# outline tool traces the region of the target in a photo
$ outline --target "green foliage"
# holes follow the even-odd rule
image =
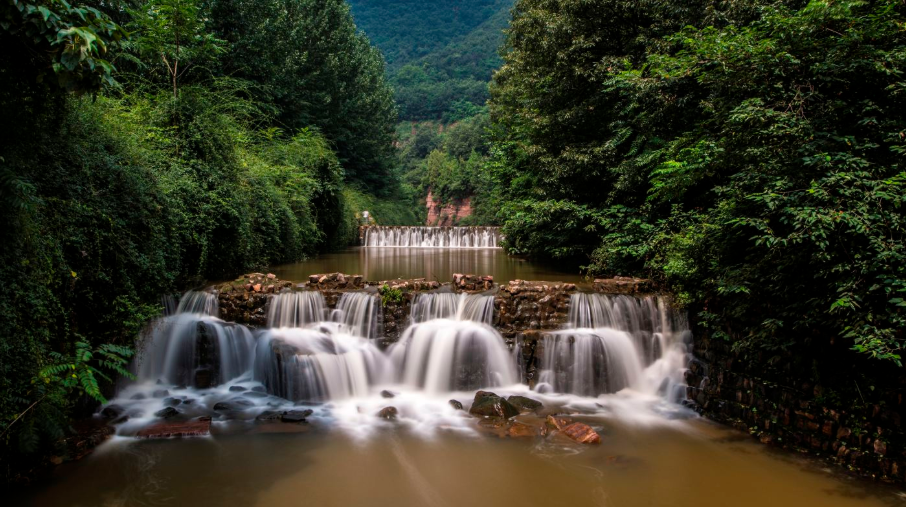
[[[404,299],[404,295],[401,289],[395,288],[397,289],[392,288],[385,284],[380,287],[378,291],[381,297],[382,304],[385,308],[389,304],[398,304],[402,303]]]
[[[903,293],[906,289],[904,199],[904,65],[906,61],[906,5],[897,1],[851,2],[632,2],[613,0],[518,0],[502,66],[492,86],[493,145],[488,166],[503,203],[500,213],[509,249],[537,256],[582,258],[591,273],[648,275],[672,290],[716,336],[732,340],[737,350],[772,353],[821,349],[841,340],[857,352],[900,364],[904,343]]]
[[[63,0],[40,0],[34,1],[8,0],[0,10],[0,29],[13,37],[29,39],[35,45],[32,53],[37,69],[36,78],[39,82],[45,78],[48,70],[52,70],[62,88],[75,92],[91,92],[116,84],[113,76],[114,70],[108,52],[120,43],[126,32],[105,14],[93,7],[82,5],[72,5]]]
[[[103,2],[82,8],[60,2],[10,3],[0,16],[4,49],[0,54],[0,101],[6,120],[0,126],[0,216],[6,225],[0,233],[0,272],[5,284],[0,296],[0,451],[5,481],[40,464],[49,452],[60,453],[72,417],[87,417],[112,387],[112,373],[128,376],[124,366],[139,331],[161,313],[160,296],[271,264],[295,261],[324,250],[345,247],[356,239],[355,209],[362,205],[397,223],[414,223],[414,216],[403,204],[411,200],[392,173],[372,188],[395,202],[376,202],[373,194],[350,187],[344,179],[355,171],[355,181],[374,181],[389,170],[383,159],[390,157],[393,110],[380,56],[354,28],[343,2],[283,2],[243,4],[247,14],[258,6],[289,30],[288,39],[273,39],[275,32],[259,33],[268,18],[217,18],[207,2],[162,0],[141,5]],[[226,44],[213,25],[244,22]],[[250,53],[262,43],[294,42],[271,50],[264,59]],[[236,61],[249,57],[262,65],[236,68]],[[41,79],[55,67],[60,85]],[[134,30],[130,39],[111,19]],[[118,86],[113,85],[113,60],[123,72],[116,75]],[[280,76],[264,63],[286,68]],[[79,97],[69,91],[94,92],[92,97]],[[301,8],[291,20],[279,14]]]
[[[391,90],[385,81],[384,60],[365,35],[357,31],[346,3],[342,0],[218,0],[213,3],[211,24],[218,35],[229,42],[232,50],[222,58],[223,70],[229,76],[259,81],[260,86],[253,91],[257,101],[274,105],[278,113],[273,125],[292,132],[307,127],[317,127],[335,149],[348,180],[378,190],[392,187],[392,135],[397,116]]]

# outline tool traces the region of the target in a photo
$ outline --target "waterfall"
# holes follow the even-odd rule
[[[217,297],[214,293],[199,291],[188,291],[180,299],[175,313],[188,313],[217,316],[219,311],[219,306]]]
[[[386,356],[368,339],[343,333],[340,326],[335,323],[324,323],[312,328],[281,328],[267,330],[259,341],[256,353],[254,377],[265,385],[268,392],[292,401],[316,401],[340,399],[368,395],[372,384],[383,381],[387,374]]]
[[[207,387],[225,382],[249,371],[253,355],[254,339],[249,329],[243,326],[224,322],[214,317],[191,313],[182,313],[160,319],[150,330],[143,342],[138,370],[139,381],[160,381],[176,385]]]
[[[380,322],[382,316],[380,298],[377,294],[366,292],[347,292],[342,294],[333,315],[332,320],[341,323],[346,332],[355,336],[367,338],[378,338]]]
[[[489,325],[493,323],[494,305],[494,297],[489,295],[442,292],[418,294],[413,303],[411,313],[412,322],[417,323],[424,322],[434,319],[444,319],[467,320],[484,323]]]
[[[322,321],[327,317],[327,308],[322,293],[315,291],[299,291],[295,292],[285,292],[274,296],[270,301],[267,321],[270,328],[298,327]]]
[[[406,385],[435,393],[510,385],[518,382],[515,364],[499,333],[489,325],[493,320],[494,296],[474,294],[430,293],[417,295],[412,308],[412,324],[404,333],[400,341],[391,350],[391,355],[399,380]]]
[[[677,401],[684,396],[683,374],[686,360],[686,346],[689,336],[688,326],[683,315],[672,311],[663,300],[653,296],[644,298],[578,293],[571,296],[567,328],[544,336],[542,368],[539,378],[539,389],[590,396],[616,392],[627,388],[651,394],[658,394],[671,401]]]
[[[391,226],[375,226],[366,228],[364,240],[364,247],[406,247],[429,248],[433,247],[448,248],[497,248],[500,238],[499,227],[413,227]]]

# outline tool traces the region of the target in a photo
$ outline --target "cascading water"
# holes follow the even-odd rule
[[[413,304],[412,317],[413,323],[404,333],[400,341],[391,349],[391,355],[399,380],[405,385],[434,393],[512,385],[518,382],[515,366],[500,334],[489,325],[493,319],[493,296],[444,293],[420,294]]]
[[[317,401],[366,395],[372,383],[384,381],[387,359],[369,338],[376,336],[380,311],[378,298],[373,293],[359,292],[343,294],[332,316],[335,321],[326,321],[326,305],[321,292],[311,291],[278,294],[271,302],[268,321],[271,328],[263,333],[259,341],[255,356],[254,378],[263,383],[269,392],[286,399],[297,401]]]
[[[341,323],[344,330],[352,335],[367,338],[377,338],[381,319],[381,301],[378,295],[370,292],[348,292],[341,295],[336,309],[333,313],[332,320]]]
[[[645,393],[658,394],[671,401],[679,401],[685,394],[682,378],[686,360],[686,345],[689,335],[688,326],[683,315],[670,310],[664,301],[653,296],[640,299],[624,296],[578,293],[571,296],[567,329],[546,335],[538,389],[589,396],[618,392],[626,388]]]
[[[175,313],[189,313],[218,316],[219,306],[217,297],[214,293],[199,291],[189,291],[183,295],[180,299],[177,307]]]
[[[369,247],[468,248],[497,248],[500,238],[499,227],[413,227],[391,226],[373,226],[365,229],[364,246]]]
[[[412,304],[411,318],[414,323],[425,322],[434,319],[451,319],[460,321],[465,320],[478,322],[490,325],[493,321],[494,303],[494,297],[488,295],[444,292],[419,294]]]
[[[222,383],[246,373],[251,368],[254,339],[249,329],[243,326],[225,322],[213,316],[217,311],[216,295],[203,292],[190,292],[182,297],[175,315],[162,318],[149,329],[143,343],[138,370],[138,381],[159,381],[177,385],[206,387],[210,385]]]
[[[301,291],[297,292],[287,292],[279,294],[273,297],[269,304],[267,324],[270,328],[299,327],[326,320],[327,315],[327,308],[322,293],[315,291]]]
[[[337,323],[323,323],[313,328],[282,328],[269,330],[260,339],[256,353],[255,379],[263,383],[271,393],[292,401],[312,401],[333,400],[368,395],[371,385],[385,380],[387,371],[386,358],[368,339],[343,333]]]

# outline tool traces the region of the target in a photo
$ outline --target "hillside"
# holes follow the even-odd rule
[[[474,109],[484,104],[488,98],[487,85],[493,72],[501,63],[497,51],[503,40],[502,30],[507,26],[512,0],[413,1],[409,0],[350,0],[355,22],[385,55],[389,80],[394,88],[401,120],[440,120],[453,121],[474,114]]]

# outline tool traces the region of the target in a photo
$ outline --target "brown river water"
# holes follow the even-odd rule
[[[123,389],[115,400],[132,418],[117,426],[117,435],[83,460],[59,467],[51,478],[3,501],[5,505],[63,507],[202,506],[254,507],[310,506],[440,507],[451,506],[750,507],[906,507],[906,496],[901,490],[852,477],[818,459],[763,446],[744,433],[709,422],[664,394],[664,385],[678,385],[688,357],[682,318],[656,332],[662,338],[659,358],[641,358],[631,332],[605,326],[593,328],[579,315],[569,317],[581,334],[563,336],[557,348],[584,339],[590,354],[603,346],[614,361],[623,362],[621,391],[590,396],[573,385],[561,382],[565,375],[592,374],[577,357],[539,377],[547,387],[533,390],[518,381],[515,357],[495,330],[463,310],[435,313],[412,325],[412,340],[381,351],[356,330],[368,327],[354,319],[319,322],[322,302],[309,298],[283,301],[314,309],[315,321],[267,330],[249,330],[191,310],[160,319],[136,383]],[[584,281],[568,268],[540,265],[510,257],[498,248],[358,248],[268,270],[283,279],[303,281],[312,273],[341,272],[364,275],[369,280],[420,277],[448,282],[454,273],[493,275],[498,282],[512,279]],[[566,413],[596,429],[602,438],[599,445],[582,445],[558,433],[526,438],[507,438],[447,402],[453,397],[469,407],[476,387],[458,389],[449,376],[451,369],[478,365],[494,374],[484,378],[498,394],[519,394],[540,400],[551,413]],[[218,333],[235,371],[219,385],[205,389],[187,387],[178,367],[184,350],[194,350],[196,328],[205,327]],[[213,416],[210,437],[138,441],[133,436],[142,428],[159,422],[156,412],[167,405],[162,396],[181,398],[181,417]],[[580,303],[611,310],[633,307],[653,316],[635,324],[668,319],[671,311],[650,301],[647,307],[627,298],[614,300],[577,294],[569,312]],[[299,404],[311,406],[314,412],[303,425],[255,422],[261,411],[299,408]],[[298,389],[289,400],[275,396],[276,374],[317,376],[322,388]],[[274,370],[271,347],[298,347],[295,369]],[[487,295],[460,299],[435,294],[436,303],[493,305]],[[454,353],[459,342],[484,347],[483,363]],[[400,410],[394,423],[376,417],[378,411],[391,404]],[[245,402],[236,413],[217,411],[218,402],[236,403],[238,392]],[[542,419],[525,414],[516,418],[530,425]],[[371,308],[367,295],[359,301],[361,310]],[[370,313],[362,311],[349,316],[368,320]],[[382,396],[384,388],[396,393],[391,401]]]
[[[903,494],[885,486],[849,478],[791,453],[779,452],[758,444],[744,434],[697,419],[656,427],[639,427],[613,420],[603,424],[602,445],[585,447],[556,439],[534,441],[502,440],[492,436],[466,437],[451,434],[425,439],[401,430],[385,430],[365,441],[336,432],[314,430],[298,434],[240,435],[182,440],[108,443],[88,459],[63,467],[52,482],[14,505],[55,506],[145,506],[220,505],[236,507],[323,506],[479,506],[750,507],[874,507],[906,505]]]

